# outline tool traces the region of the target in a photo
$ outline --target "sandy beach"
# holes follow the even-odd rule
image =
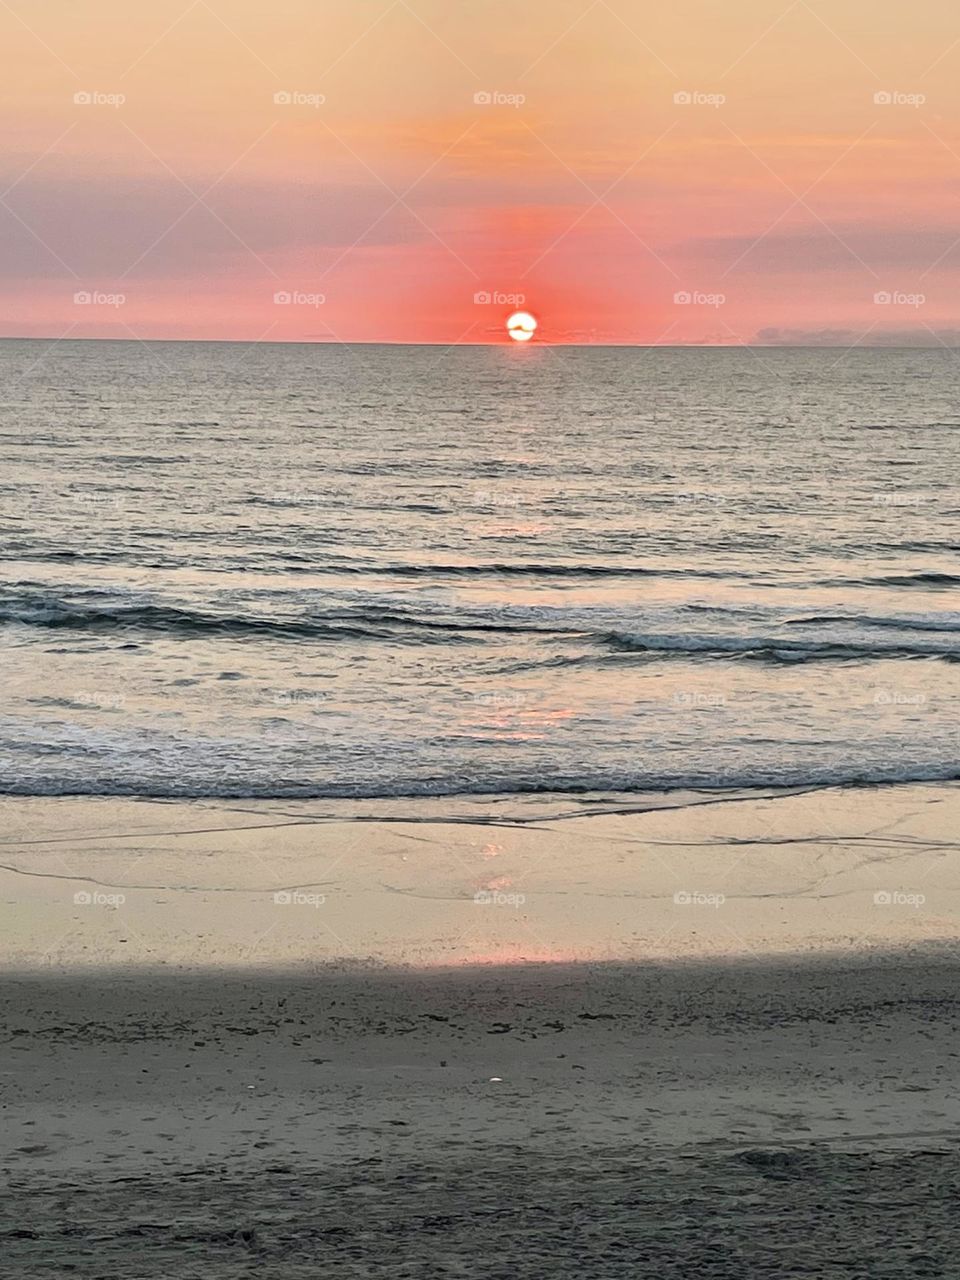
[[[523,820],[504,821],[495,802],[473,801],[464,812],[320,816],[321,806],[7,800],[3,860],[3,1248],[18,1276],[528,1276],[577,1268],[596,1276],[950,1275],[958,1236],[951,1210],[960,1176],[957,923],[960,900],[952,850],[960,788],[914,786],[787,795],[648,797],[603,814],[610,801],[538,801]]]

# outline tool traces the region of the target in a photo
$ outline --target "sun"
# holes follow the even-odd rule
[[[521,311],[511,315],[506,322],[507,331],[511,339],[517,342],[526,343],[532,339],[538,327],[538,323],[535,317],[529,313]]]

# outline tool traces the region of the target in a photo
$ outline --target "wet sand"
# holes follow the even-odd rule
[[[857,954],[865,948],[909,947],[956,939],[960,930],[960,785],[914,785],[790,793],[701,794],[566,799],[543,797],[518,804],[501,798],[355,805],[313,802],[147,802],[106,799],[7,799],[0,807],[0,962],[15,968],[121,965],[191,969],[225,965],[273,968],[333,961],[422,966],[523,962],[638,961],[831,952]]]
[[[912,786],[523,824],[306,821],[304,811],[80,801],[8,802],[0,897],[3,906],[2,1247],[10,1273],[25,1277],[538,1276],[554,1273],[679,1277],[955,1275],[960,1174],[960,969],[954,839],[958,788]],[[475,893],[524,895],[522,903],[473,902]],[[275,894],[324,895],[320,903],[272,900]],[[318,927],[328,905],[337,921]]]

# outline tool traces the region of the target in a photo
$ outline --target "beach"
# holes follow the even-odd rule
[[[495,796],[446,807],[381,805],[378,812],[330,815],[330,802],[156,804],[109,800],[6,800],[2,859],[4,1248],[18,1276],[539,1275],[577,1269],[596,1276],[950,1275],[958,1234],[950,1212],[960,1173],[957,926],[960,889],[953,853],[960,788],[926,785],[781,794],[544,798],[504,821]]]

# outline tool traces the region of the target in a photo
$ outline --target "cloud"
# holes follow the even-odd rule
[[[727,267],[738,262],[738,269],[796,273],[834,272],[858,267],[858,261],[876,270],[885,268],[925,271],[936,263],[946,267],[960,265],[960,235],[956,229],[936,226],[901,228],[884,228],[863,224],[845,224],[838,222],[830,229],[819,227],[784,233],[701,237],[690,239],[676,246],[678,252]]]
[[[217,187],[193,208],[194,196],[175,179],[116,178],[102,181],[85,178],[40,180],[19,185],[6,199],[12,213],[0,205],[0,279],[10,281],[65,276],[64,263],[82,278],[118,278],[140,259],[132,278],[199,276],[242,270],[246,274],[266,273],[255,259],[306,247],[339,252],[358,241],[367,246],[402,245],[430,240],[430,232],[400,205],[390,210],[394,198],[383,187],[329,186],[312,183],[236,183]]]

